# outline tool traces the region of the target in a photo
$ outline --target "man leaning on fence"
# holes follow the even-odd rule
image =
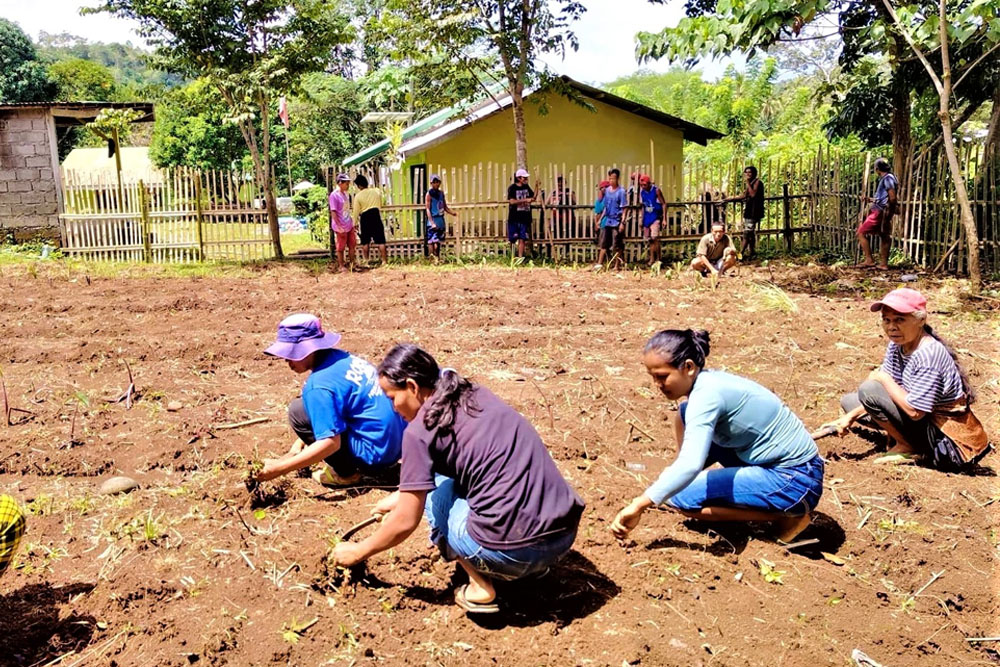
[[[876,268],[868,235],[877,235],[880,240],[880,262],[876,267],[887,271],[889,253],[891,242],[892,220],[898,209],[898,179],[891,173],[888,160],[879,157],[875,162],[875,168],[879,178],[875,196],[870,211],[857,230],[860,247],[864,255],[864,261],[859,268]]]

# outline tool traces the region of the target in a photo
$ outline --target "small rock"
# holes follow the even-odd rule
[[[174,412],[178,411],[183,408],[183,404],[179,401],[174,400],[168,403],[166,407],[167,411]]]
[[[100,494],[109,495],[128,492],[138,487],[139,483],[134,479],[124,476],[115,476],[104,481],[100,488]]]
[[[676,649],[683,650],[688,648],[687,644],[673,637],[669,642],[669,646]]]

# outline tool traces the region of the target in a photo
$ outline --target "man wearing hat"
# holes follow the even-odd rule
[[[339,271],[348,272],[348,264],[353,268],[354,262],[355,250],[357,242],[354,229],[354,223],[351,217],[351,205],[348,190],[350,186],[350,179],[347,173],[339,173],[336,178],[336,187],[329,196],[329,202],[331,226],[331,248],[335,248]],[[348,262],[345,263],[344,249],[348,249]]]
[[[516,253],[518,257],[525,257],[526,243],[530,240],[531,222],[531,206],[535,201],[537,196],[536,191],[528,185],[529,173],[526,169],[520,168],[515,173],[514,181],[508,189],[509,214],[507,227],[508,239],[512,246],[517,245]]]
[[[295,373],[310,373],[303,387],[301,398],[293,400],[288,409],[289,421],[298,438],[288,453],[277,459],[267,459],[257,477],[259,481],[269,480],[313,464],[326,462],[312,477],[327,486],[341,486],[356,483],[360,477],[360,469],[376,469],[391,466],[400,460],[402,435],[405,425],[380,387],[375,367],[367,361],[335,347],[342,337],[338,333],[324,332],[319,317],[303,313],[288,316],[279,323],[276,340],[264,353],[284,359]]]
[[[639,192],[642,208],[642,224],[643,238],[649,243],[648,250],[648,260],[650,265],[661,261],[660,240],[661,224],[664,219],[664,213],[666,202],[661,189],[653,184],[649,175],[641,174],[638,179],[640,188]]]
[[[440,257],[440,246],[445,237],[445,214],[457,215],[447,204],[445,195],[441,188],[442,181],[439,175],[431,175],[430,187],[425,198],[425,207],[428,218],[427,235],[428,247],[436,262]]]

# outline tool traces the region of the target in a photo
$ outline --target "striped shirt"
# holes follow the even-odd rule
[[[907,392],[906,401],[913,408],[925,413],[931,413],[937,407],[954,402],[964,395],[961,377],[957,366],[947,349],[940,341],[928,335],[924,337],[916,350],[909,356],[904,355],[900,346],[895,343],[889,342],[881,369]]]

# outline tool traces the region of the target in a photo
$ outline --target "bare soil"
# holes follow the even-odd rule
[[[821,543],[792,554],[766,540],[758,528],[700,525],[667,511],[650,513],[624,546],[607,531],[614,514],[660,472],[677,450],[667,427],[673,406],[653,389],[638,358],[643,342],[660,327],[705,327],[713,333],[710,365],[754,378],[779,394],[810,427],[837,416],[839,395],[854,388],[880,360],[885,345],[867,299],[898,285],[871,274],[817,267],[746,268],[714,290],[692,275],[603,274],[547,269],[395,267],[353,275],[320,274],[298,266],[270,266],[249,277],[89,277],[82,272],[5,266],[0,277],[0,363],[13,409],[13,426],[0,425],[0,490],[17,496],[31,513],[16,565],[0,581],[0,663],[7,665],[315,665],[322,664],[851,665],[855,647],[886,666],[1000,663],[1000,642],[966,642],[966,638],[1000,636],[997,612],[997,460],[993,454],[971,475],[949,475],[919,466],[879,467],[870,463],[881,439],[854,435],[820,441],[828,466],[825,493],[807,533]],[[325,558],[339,533],[365,516],[392,480],[370,480],[363,488],[331,492],[300,476],[253,508],[241,480],[251,457],[284,451],[293,439],[283,415],[302,379],[261,354],[282,315],[305,310],[319,313],[327,327],[343,333],[343,347],[376,362],[396,341],[415,341],[502,396],[531,420],[588,504],[575,550],[545,579],[502,587],[504,614],[476,620],[465,616],[451,601],[456,568],[433,555],[423,526],[408,542],[349,573],[329,568]],[[933,304],[932,323],[958,346],[980,394],[977,411],[992,433],[1000,432],[1000,317],[979,304],[961,301],[955,282],[919,282]],[[122,497],[99,495],[100,482],[116,473],[134,476],[142,487]],[[128,386],[125,359],[135,374],[135,403],[113,402]],[[766,279],[784,287],[784,293],[759,288]],[[269,420],[236,428],[219,427],[264,417]]]

